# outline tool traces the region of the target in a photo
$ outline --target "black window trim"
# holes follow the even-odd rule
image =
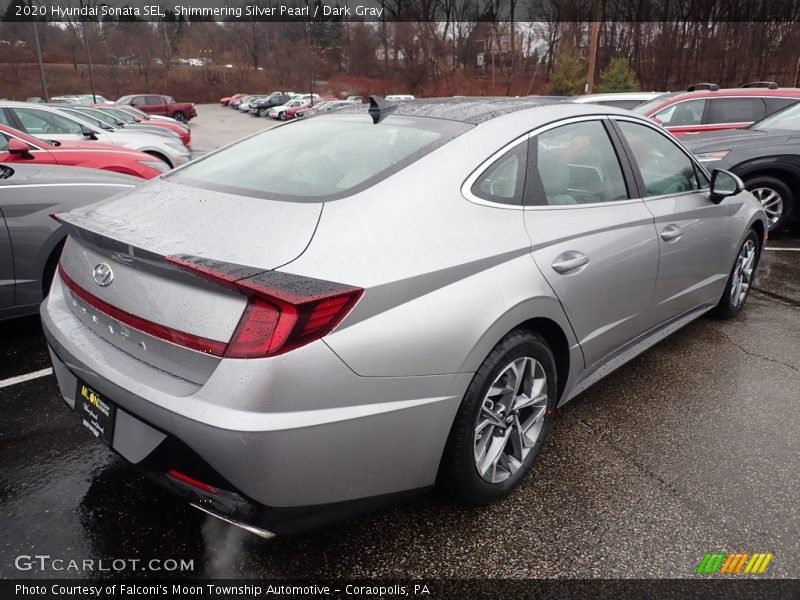
[[[645,202],[667,198],[673,198],[701,193],[710,194],[710,189],[700,187],[700,189],[653,196],[646,196],[646,187],[632,150],[617,122],[624,121],[645,126],[662,136],[675,145],[690,161],[694,166],[696,182],[699,186],[700,182],[696,175],[698,170],[704,174],[710,182],[711,177],[706,168],[677,140],[666,131],[656,124],[622,115],[612,115],[610,121],[624,150],[633,172],[639,192],[639,199]]]
[[[493,208],[508,210],[539,211],[544,210],[573,210],[585,208],[616,206],[643,202],[641,196],[635,195],[638,191],[638,181],[634,175],[635,171],[630,163],[630,159],[619,139],[614,124],[609,120],[617,114],[600,113],[562,118],[543,124],[528,132],[519,136],[499,149],[478,165],[465,180],[461,187],[462,196],[472,203]],[[532,176],[532,164],[535,165],[538,149],[530,143],[541,133],[558,127],[585,121],[602,121],[618,159],[629,197],[625,200],[569,205],[532,204],[528,199],[537,194],[544,194],[543,186],[538,176]],[[520,143],[528,144],[523,205],[493,202],[475,196],[471,191],[473,184],[500,158]],[[636,118],[630,118],[634,122],[644,122]]]

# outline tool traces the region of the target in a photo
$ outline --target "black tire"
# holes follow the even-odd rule
[[[718,304],[713,311],[715,316],[726,319],[736,316],[742,309],[752,288],[754,282],[758,264],[760,258],[761,250],[758,233],[751,229],[739,249],[735,261],[728,279],[722,296]],[[735,283],[735,277],[740,265],[739,259],[743,250],[749,243],[753,243],[755,250],[755,255],[752,275],[748,283],[748,287],[743,298],[735,305],[733,298],[733,290]]]
[[[782,199],[782,211],[779,217],[775,221],[770,217],[769,226],[769,232],[777,231],[785,224],[788,217],[793,212],[794,204],[794,195],[788,185],[783,181],[775,177],[764,175],[756,175],[746,180],[745,184],[747,190],[751,191],[756,190],[770,190],[776,193]]]
[[[181,111],[177,111],[172,114],[172,118],[179,122],[184,123],[188,122],[187,121],[185,114]]]
[[[519,485],[531,468],[552,425],[557,391],[557,377],[553,355],[545,340],[534,332],[518,329],[509,333],[495,346],[474,375],[457,413],[447,441],[439,471],[438,484],[443,490],[460,503],[472,506],[482,506],[504,497]],[[479,473],[474,453],[477,420],[491,385],[511,362],[521,357],[531,357],[540,363],[546,375],[547,403],[543,418],[544,422],[536,442],[516,472],[503,481],[494,483],[485,480]]]
[[[45,267],[42,279],[42,293],[43,299],[47,297],[49,293],[55,273],[58,263],[64,247],[65,241],[63,240],[58,243],[49,257]]]
[[[267,114],[267,109],[265,108],[259,108],[256,113],[258,117],[265,117]]]
[[[278,116],[279,120],[284,121],[287,119],[286,113],[283,111],[281,112],[280,112]]]

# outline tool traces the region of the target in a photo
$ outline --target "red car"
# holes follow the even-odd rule
[[[224,106],[225,106],[229,105],[232,100],[238,99],[244,96],[246,94],[238,93],[228,97],[224,97],[220,99],[220,104]]]
[[[286,120],[288,120],[296,118],[298,112],[301,112],[311,107],[312,106],[311,101],[300,106],[290,108],[285,111]],[[324,102],[334,101],[338,99],[334,97],[321,97],[321,98],[314,100],[314,105]]]
[[[96,104],[92,107],[103,110],[108,112],[127,123],[141,123],[146,125],[168,129],[179,135],[182,142],[187,148],[191,148],[191,131],[187,125],[178,122],[171,119],[155,119],[133,107],[125,105]]]
[[[732,129],[742,129],[792,104],[800,102],[800,88],[780,88],[773,84],[771,87],[749,87],[722,89],[715,85],[709,85],[706,90],[665,94],[634,108],[634,112],[650,117],[663,126],[678,138],[686,135]]]
[[[170,169],[164,162],[145,153],[104,144],[62,141],[55,143],[45,141],[4,125],[0,125],[0,162],[7,164],[17,163],[73,166],[100,169],[150,179],[155,177]]]
[[[141,94],[137,95],[127,95],[117,100],[117,104],[121,104],[133,106],[141,110],[146,113],[171,117],[177,121],[184,123],[197,116],[196,108],[194,103],[182,102],[176,102],[172,96],[149,94]]]

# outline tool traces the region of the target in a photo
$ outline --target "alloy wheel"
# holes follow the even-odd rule
[[[542,434],[548,402],[547,378],[543,365],[532,357],[522,357],[515,360],[502,369],[491,385],[482,403],[476,422],[474,438],[474,458],[477,471],[484,480],[490,483],[502,483],[520,468]]]
[[[737,308],[744,303],[752,283],[757,251],[754,242],[749,238],[742,247],[736,261],[731,282],[731,306]]]
[[[771,188],[765,187],[752,189],[751,192],[760,202],[764,210],[771,225],[773,225],[779,221],[783,213],[784,207],[783,199],[777,191]]]

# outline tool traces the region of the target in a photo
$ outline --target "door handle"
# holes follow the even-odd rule
[[[577,251],[568,251],[558,256],[551,265],[556,272],[563,275],[576,270],[584,266],[590,262],[589,257],[582,253]]]
[[[682,228],[674,224],[667,225],[661,232],[660,236],[663,240],[668,242],[672,241],[676,241],[683,236],[683,232]]]

